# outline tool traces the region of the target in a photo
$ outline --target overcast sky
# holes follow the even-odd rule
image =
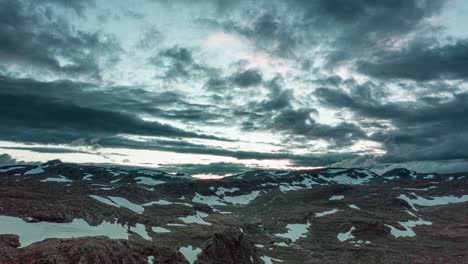
[[[468,170],[468,32],[468,3],[462,0],[405,0],[383,1],[349,0],[239,0],[235,1],[219,0],[0,0],[0,163],[43,161],[58,158],[70,162],[93,162],[158,167],[198,174],[219,174],[234,173],[251,168],[305,168],[321,166],[369,167],[394,166],[411,166],[419,170],[451,171]]]

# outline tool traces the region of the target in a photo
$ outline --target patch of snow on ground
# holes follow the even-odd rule
[[[188,246],[179,248],[179,252],[183,254],[185,258],[190,264],[194,264],[197,261],[198,257],[198,255],[203,251],[199,248],[194,248],[190,245]]]
[[[154,256],[148,256],[147,259],[148,264],[154,264]]]
[[[295,241],[302,237],[306,237],[306,233],[308,232],[308,228],[310,227],[310,223],[306,223],[308,224],[288,224],[287,227],[288,231],[287,233],[283,233],[275,234],[274,235],[279,237],[291,239],[292,242],[296,242]]]
[[[345,171],[348,169],[339,169],[327,168],[325,171],[325,172],[330,173],[340,173]]]
[[[45,179],[41,180],[41,182],[73,182],[73,181],[63,176],[58,176],[60,177],[49,177]]]
[[[120,197],[109,196],[109,199],[116,204],[122,207],[124,207],[135,212],[139,214],[142,214],[144,211],[144,207],[141,206],[141,205],[133,203],[128,200],[124,198]]]
[[[342,195],[334,195],[330,197],[329,200],[340,200],[344,199],[344,196]]]
[[[24,175],[31,175],[43,173],[44,171],[43,167],[39,166],[37,166],[37,167],[28,171],[23,174]]]
[[[172,223],[168,223],[165,225],[169,226],[182,227],[188,226],[184,224]]]
[[[145,207],[147,206],[156,205],[154,204],[159,205],[172,205],[173,203],[163,199],[159,199],[161,200],[146,203],[141,205]]]
[[[124,178],[118,178],[120,179],[113,180],[109,183],[116,183],[123,179]]]
[[[231,193],[241,190],[238,188],[229,188],[219,187],[215,193],[219,196],[226,195],[226,193]]]
[[[91,174],[87,173],[89,174],[84,175],[82,179],[83,180],[92,180],[92,177],[95,175]]]
[[[348,207],[353,208],[351,209],[361,210],[359,207],[353,204],[348,204]]]
[[[147,240],[152,240],[150,236],[148,234],[146,230],[145,225],[141,224],[136,224],[136,226],[134,227],[131,226],[130,229],[132,232],[136,233],[142,237],[143,238]]]
[[[137,180],[137,184],[140,184],[152,186],[166,183],[166,182],[147,177],[143,177],[139,176],[141,177],[136,177],[135,180]]]
[[[274,262],[283,262],[283,260],[272,258],[268,256],[264,256],[260,257],[264,263],[265,264],[274,264]]]
[[[344,233],[340,233],[337,235],[337,239],[341,242],[343,242],[350,239],[352,239],[355,237],[352,235],[352,231],[356,229],[355,228],[354,225],[348,232]]]
[[[18,235],[22,248],[36,242],[49,238],[67,238],[91,236],[106,236],[112,239],[128,239],[127,227],[117,223],[103,222],[97,226],[91,226],[82,219],[75,219],[69,223],[57,223],[45,222],[29,223],[24,221],[20,218],[7,216],[0,216],[0,234],[14,234]]]
[[[14,170],[25,168],[26,167],[9,167],[11,168],[4,169],[0,169],[0,173],[3,173],[8,172]]]
[[[406,201],[413,209],[417,211],[415,205],[424,206],[431,206],[446,205],[452,203],[456,203],[467,202],[468,200],[468,195],[464,195],[460,197],[452,196],[430,197],[430,199],[425,198],[417,195],[414,193],[411,194],[417,198],[413,199],[404,194],[400,195],[398,198]]]
[[[225,196],[221,198],[216,196],[205,196],[198,193],[195,193],[195,195],[193,199],[192,198],[192,202],[206,204],[210,206],[218,205],[223,206],[228,205],[225,203],[230,203],[234,205],[244,205],[248,204],[252,201],[257,198],[260,193],[260,191],[253,191],[249,194],[247,194],[235,196]]]
[[[190,215],[185,217],[181,217],[177,218],[179,219],[185,223],[188,224],[194,223],[204,225],[213,225],[210,223],[205,221],[203,218],[208,216],[208,214],[202,212],[196,211],[196,214],[194,215]]]
[[[171,232],[171,231],[165,228],[161,227],[152,227],[152,231],[156,233],[167,233]]]
[[[333,214],[339,211],[340,210],[335,209],[331,209],[333,210],[326,211],[319,213],[315,213],[315,217],[322,217],[324,216]]]
[[[257,198],[260,193],[260,191],[253,191],[249,194],[242,195],[236,196],[226,196],[222,199],[225,201],[231,203],[235,205],[246,205],[250,203],[252,201]]]
[[[418,225],[432,225],[432,222],[420,219],[416,221],[412,220],[411,220],[404,222],[398,222],[404,229],[405,230],[401,230],[394,227],[386,224],[386,226],[390,228],[391,233],[395,238],[402,237],[413,237],[416,235],[412,229],[413,228]]]
[[[339,175],[332,178],[330,179],[332,180],[339,184],[356,185],[358,185],[366,183],[374,177],[372,176],[367,176],[363,178],[354,178],[350,177],[347,175]]]
[[[97,195],[88,195],[94,199],[98,200],[98,201],[108,205],[120,208],[121,207],[110,200]]]
[[[431,187],[423,188],[401,188],[401,189],[413,191],[426,191],[432,189],[437,188],[437,186],[429,186]]]
[[[198,193],[195,193],[195,195],[193,199],[192,198],[192,202],[197,203],[205,204],[210,206],[219,205],[227,205],[221,201],[219,197],[215,196],[205,196]]]
[[[139,170],[138,173],[151,176],[155,176],[162,175],[163,173],[158,171],[144,170]]]

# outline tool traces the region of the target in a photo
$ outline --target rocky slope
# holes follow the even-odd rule
[[[88,166],[53,161],[40,165],[20,165],[0,167],[0,263],[255,263],[468,263],[468,173],[448,174],[422,174],[398,168],[378,176],[369,170],[332,168],[304,171],[253,171],[219,180],[196,180],[185,174],[174,175],[154,170]]]

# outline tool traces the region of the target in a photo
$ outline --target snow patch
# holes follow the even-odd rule
[[[288,224],[286,228],[288,229],[288,232],[284,233],[274,234],[274,235],[279,237],[291,239],[292,242],[294,242],[300,238],[305,237],[309,227],[310,227],[310,223],[309,222],[306,224]]]
[[[95,226],[90,226],[87,222],[82,219],[75,219],[69,223],[57,223],[45,222],[29,223],[20,218],[8,216],[0,216],[0,234],[15,234],[19,236],[21,247],[25,247],[33,243],[49,238],[60,238],[58,239],[92,236],[106,236],[112,239],[128,239],[128,227],[118,223],[103,222],[99,225]],[[144,237],[149,238],[146,233],[146,237],[140,230],[143,225],[139,224],[141,226],[135,227],[130,227],[131,232],[137,230]]]
[[[152,186],[167,183],[164,181],[156,180],[152,178],[146,177],[139,176],[141,177],[136,177],[135,180],[137,180],[137,184],[140,184]]]
[[[351,209],[361,210],[359,207],[353,204],[348,204],[348,207],[353,208]]]
[[[331,209],[333,210],[326,211],[319,213],[315,213],[315,217],[322,217],[324,216],[333,214],[339,211],[340,210],[335,209]]]
[[[453,203],[458,203],[467,202],[468,200],[468,195],[464,195],[460,197],[452,196],[430,197],[430,199],[425,198],[417,195],[415,193],[411,193],[412,195],[416,197],[416,199],[413,199],[404,194],[402,194],[397,198],[404,200],[416,211],[417,211],[415,205],[424,206],[432,206],[445,205]]]
[[[341,242],[343,242],[350,239],[352,239],[355,237],[352,234],[352,230],[353,232],[356,228],[353,226],[348,232],[344,233],[340,233],[337,235],[337,239]]]
[[[88,181],[93,179],[91,178],[95,175],[91,174],[87,173],[89,174],[84,175],[82,179],[83,180],[87,180]]]
[[[264,256],[260,257],[264,263],[265,264],[274,264],[274,262],[283,262],[283,260],[272,258],[268,256]]]
[[[198,257],[198,255],[203,251],[199,248],[194,248],[190,245],[188,246],[179,248],[179,252],[183,254],[185,258],[190,264],[194,264],[197,261]]]
[[[165,228],[161,227],[152,227],[152,231],[156,233],[167,233],[171,232],[171,231]]]
[[[213,225],[210,223],[205,221],[203,218],[208,216],[208,214],[202,212],[196,211],[196,214],[194,215],[190,215],[185,217],[181,217],[177,218],[179,219],[185,223],[188,224],[194,223],[204,225]]]
[[[141,214],[144,212],[144,208],[141,205],[133,203],[128,200],[124,198],[120,197],[109,196],[109,199],[113,202],[119,206],[124,207],[135,212],[139,214]]]
[[[49,177],[45,179],[41,180],[41,182],[73,182],[73,181],[63,176],[58,176],[60,177]]]
[[[4,169],[0,169],[0,173],[3,173],[8,172],[14,170],[25,168],[26,167],[9,167],[11,168]]]
[[[39,174],[44,172],[44,170],[42,166],[37,166],[37,167],[28,171],[23,174],[24,175],[30,175]]]
[[[329,200],[340,200],[344,199],[344,196],[342,195],[334,195],[330,197]]]
[[[395,238],[402,237],[413,237],[416,235],[412,229],[413,228],[418,225],[432,225],[432,222],[420,219],[415,221],[413,220],[409,220],[405,222],[398,222],[404,229],[405,230],[401,230],[394,227],[390,225],[385,224],[386,226],[390,228],[391,233]]]

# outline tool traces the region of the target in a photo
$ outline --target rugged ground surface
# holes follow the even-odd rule
[[[334,168],[306,171],[254,171],[219,180],[195,180],[187,175],[173,175],[157,171],[76,165],[53,161],[39,166],[25,165],[0,167],[0,263],[196,263],[200,264],[223,263],[452,263],[468,263],[468,174],[419,174],[402,168],[379,175],[367,170]]]

